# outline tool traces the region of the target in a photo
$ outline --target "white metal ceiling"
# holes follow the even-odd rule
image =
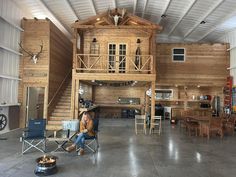
[[[22,1],[12,0],[20,6],[29,9],[27,10],[33,14],[31,15],[38,18],[47,17],[51,19],[62,31],[69,34],[71,31],[70,25],[77,19],[82,20],[98,14],[113,8],[126,8],[129,12],[156,23],[158,23],[163,26],[163,30],[157,37],[157,42],[218,42],[218,39],[224,34],[236,28],[236,0],[20,0]],[[206,24],[199,24],[204,20]],[[164,14],[167,17],[160,17]]]

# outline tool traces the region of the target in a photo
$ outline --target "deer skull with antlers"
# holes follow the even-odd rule
[[[120,18],[123,19],[126,13],[126,11],[123,7],[121,15],[120,13],[119,13],[117,8],[116,8],[114,13],[112,13],[112,12],[109,8],[108,11],[108,16],[111,18],[113,18],[115,25],[116,26],[117,26]]]
[[[36,64],[39,56],[42,52],[43,46],[43,41],[41,46],[40,44],[40,51],[37,53],[36,54],[30,51],[25,50],[22,46],[22,42],[20,42],[19,45],[22,50],[26,53],[29,55],[27,56],[30,56],[32,61],[33,61],[34,64]]]

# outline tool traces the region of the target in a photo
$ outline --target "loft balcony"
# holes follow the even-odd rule
[[[153,74],[154,72],[153,56],[151,55],[119,55],[99,54],[100,55],[94,54],[77,54],[76,57],[76,64],[75,68],[77,73],[112,73],[123,74],[121,73],[128,74]]]

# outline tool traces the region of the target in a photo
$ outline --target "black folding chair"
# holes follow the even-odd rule
[[[33,148],[34,148],[44,153],[45,152],[46,144],[46,132],[45,134],[46,128],[46,119],[35,119],[33,120],[29,120],[28,126],[26,130],[23,131],[22,140],[22,154],[23,154]]]

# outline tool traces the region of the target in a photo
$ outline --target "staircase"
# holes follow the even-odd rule
[[[62,121],[66,120],[70,120],[71,119],[70,116],[71,96],[71,82],[70,82],[65,89],[61,95],[53,111],[49,117],[48,125],[47,126],[47,130],[58,130],[62,129]]]

